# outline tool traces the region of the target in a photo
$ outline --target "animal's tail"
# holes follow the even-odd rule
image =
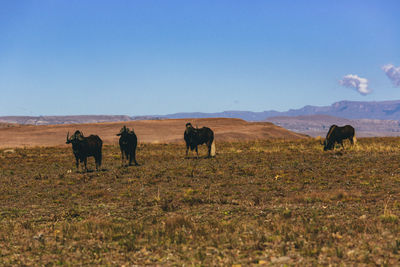
[[[98,162],[99,168],[102,164],[102,151],[100,150],[98,154]]]
[[[216,153],[215,139],[214,139],[211,145],[211,152],[210,153],[211,157],[215,157]]]

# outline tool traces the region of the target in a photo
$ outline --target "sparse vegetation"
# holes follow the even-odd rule
[[[299,141],[257,141],[237,143],[217,142],[217,157],[213,159],[185,159],[185,146],[174,144],[139,144],[137,155],[142,167],[121,167],[119,147],[106,145],[103,150],[103,170],[99,172],[76,173],[74,166],[74,159],[70,147],[0,150],[0,265],[125,265],[129,264],[208,265],[251,265],[255,264],[296,265],[397,265],[400,259],[400,227],[398,221],[400,214],[400,138],[361,138],[356,146],[324,153],[318,141],[310,139]],[[94,170],[94,163],[91,157],[87,166]],[[199,154],[206,155],[205,146]]]

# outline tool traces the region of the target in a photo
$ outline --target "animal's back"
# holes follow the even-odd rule
[[[201,127],[203,128],[199,129],[199,136],[200,140],[199,144],[203,144],[207,142],[211,142],[212,143],[214,138],[214,134],[212,130],[210,128],[206,127]]]
[[[355,132],[354,126],[353,128],[351,125],[346,125],[342,128],[345,128],[343,129],[346,134],[350,136],[354,136]]]
[[[87,137],[87,140],[90,145],[94,144],[98,144],[101,148],[103,142],[102,141],[98,135],[91,135]]]
[[[86,139],[88,146],[88,156],[93,156],[97,153],[101,153],[102,145],[103,143],[99,136],[95,135],[91,135],[86,138]]]

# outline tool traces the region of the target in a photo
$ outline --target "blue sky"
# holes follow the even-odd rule
[[[160,1],[145,0],[141,1],[19,1],[0,1],[0,115],[62,115],[85,114],[125,114],[130,115],[163,114],[178,112],[238,110],[260,111],[273,109],[281,111],[306,105],[328,105],[341,100],[375,101],[400,99],[400,89],[383,71],[383,66],[393,63],[395,72],[400,64],[400,1],[361,0],[313,1]],[[368,93],[363,94],[351,87],[353,80],[345,81],[346,74],[367,79]]]

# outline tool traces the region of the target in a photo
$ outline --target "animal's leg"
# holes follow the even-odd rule
[[[344,148],[343,141],[341,141],[339,142],[343,150],[344,150]]]
[[[188,156],[189,146],[187,144],[186,149],[186,158],[188,158]]]
[[[86,173],[88,171],[87,166],[87,158],[84,159],[84,165]]]
[[[95,163],[96,171],[100,170],[99,169],[99,166],[98,159],[99,158],[95,157]]]
[[[130,156],[128,151],[125,151],[125,155],[124,166],[129,166],[130,160]]]
[[[79,160],[80,159],[76,158],[76,167],[78,173],[79,171]]]
[[[206,157],[210,158],[211,156],[211,152],[212,142],[208,142],[207,144],[208,148],[208,156]]]
[[[354,145],[353,137],[352,137],[350,138],[349,138],[351,145]]]
[[[134,163],[135,163],[135,166],[139,166],[139,165],[136,160],[136,149],[133,150],[133,155],[132,155]]]
[[[128,163],[129,161],[128,165],[131,166],[132,166],[132,162],[133,158],[132,157],[132,153],[129,153],[127,159],[128,157]]]
[[[121,166],[125,165],[124,164],[124,152],[122,148],[121,149]]]
[[[198,150],[198,146],[195,147],[197,158],[199,157]]]
[[[102,151],[100,150],[98,154],[98,163],[99,169],[101,167],[102,163]]]

